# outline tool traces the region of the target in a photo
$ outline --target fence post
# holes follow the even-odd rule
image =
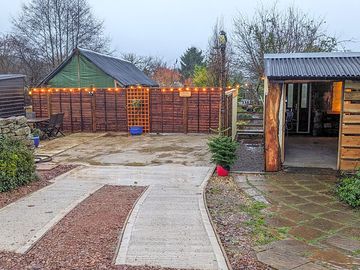
[[[47,105],[48,113],[48,117],[50,117],[52,113],[51,97],[51,94],[48,90],[47,95]]]
[[[96,132],[96,92],[94,92],[96,91],[92,92],[91,99],[91,110],[92,126],[92,131],[95,132]]]
[[[183,117],[185,118],[183,118],[184,124],[184,133],[187,134],[188,132],[188,98],[186,97],[184,97],[184,113]]]

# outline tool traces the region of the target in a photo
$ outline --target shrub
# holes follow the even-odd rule
[[[24,141],[15,138],[9,137],[0,137],[0,192],[3,192],[11,190],[19,186],[24,185],[36,179],[35,169],[35,165],[33,153],[27,146]]]
[[[236,154],[235,154],[237,147],[237,143],[233,141],[231,137],[223,136],[218,136],[210,139],[208,143],[209,148],[212,155],[211,161],[217,165],[219,165],[225,168],[229,168],[232,164],[233,165],[236,160]]]
[[[351,206],[355,208],[360,206],[360,170],[358,170],[356,174],[352,176],[348,176],[343,178],[336,188],[336,192],[339,198]]]

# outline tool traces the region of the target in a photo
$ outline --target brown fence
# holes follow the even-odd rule
[[[103,131],[128,131],[128,128],[135,122],[136,114],[132,113],[131,104],[133,98],[139,98],[148,105],[148,113],[141,113],[141,124],[147,126],[146,130],[155,133],[209,133],[211,129],[217,129],[219,120],[219,107],[221,99],[221,88],[138,88],[80,89],[33,89],[31,92],[33,108],[37,117],[46,117],[53,113],[64,112],[64,130],[73,132],[84,131],[90,132]],[[226,126],[231,128],[231,103],[226,99],[227,108],[225,115]],[[226,97],[230,100],[233,97]]]

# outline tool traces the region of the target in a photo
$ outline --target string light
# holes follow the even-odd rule
[[[201,89],[205,92],[206,90],[206,88]]]
[[[29,95],[31,96],[32,95],[32,91],[29,91]]]
[[[56,92],[59,92],[59,89],[55,89]]]

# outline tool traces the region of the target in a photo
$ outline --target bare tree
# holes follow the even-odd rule
[[[234,21],[235,30],[234,31],[234,45],[239,67],[242,69],[246,76],[253,80],[258,80],[264,75],[264,65],[263,58],[265,53],[278,53],[334,51],[337,48],[338,42],[336,38],[327,34],[324,28],[325,22],[323,19],[319,19],[313,18],[293,6],[283,10],[278,10],[276,3],[272,8],[268,9],[262,7],[257,10],[254,16],[250,19],[240,14]]]
[[[162,59],[158,57],[150,56],[140,56],[133,53],[121,53],[121,58],[132,63],[147,75],[152,78],[157,70],[160,68],[167,68],[168,66],[166,62]]]
[[[43,62],[39,60],[33,48],[28,47],[27,44],[20,39],[15,37],[11,35],[4,35],[0,37],[0,73],[18,73],[27,75],[26,80],[27,85],[34,85],[46,74],[47,70],[47,65]]]
[[[103,22],[95,19],[87,0],[31,0],[29,3],[22,6],[22,10],[19,16],[13,20],[14,32],[14,37],[24,43],[28,48],[32,48],[34,54],[43,62],[54,68],[66,58],[75,47],[82,47],[100,52],[105,52],[109,51],[108,40],[104,35]]]

